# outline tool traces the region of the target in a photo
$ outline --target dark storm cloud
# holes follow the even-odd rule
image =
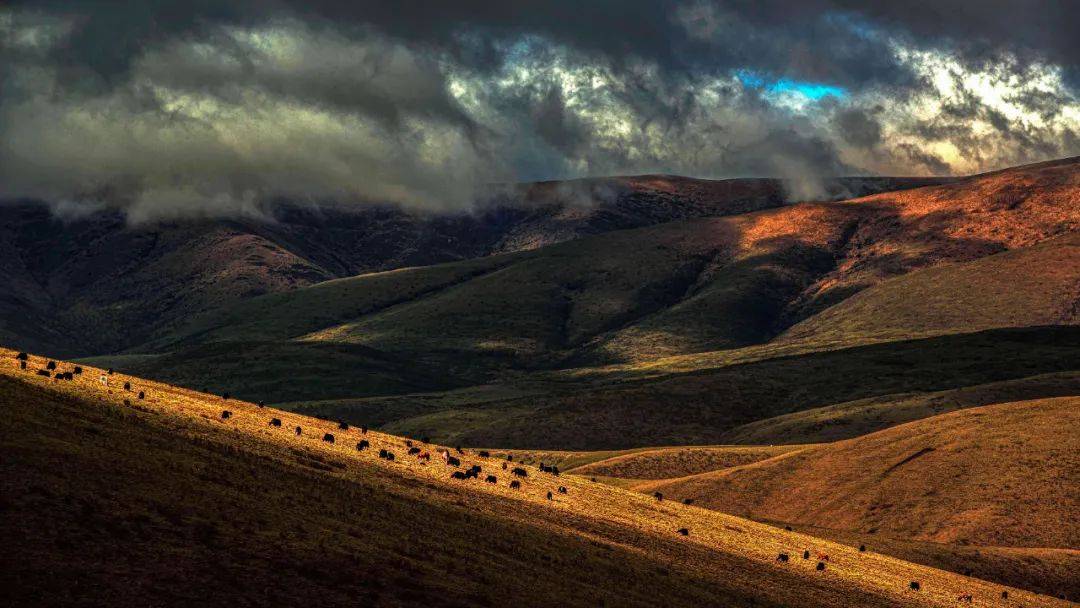
[[[478,183],[616,173],[667,172],[708,176],[781,175],[803,185],[807,197],[820,176],[839,173],[945,173],[1076,153],[1078,39],[1068,25],[1080,22],[1079,3],[942,0],[913,10],[908,3],[843,0],[672,0],[408,1],[255,0],[110,2],[41,0],[0,5],[0,195],[123,201],[145,215],[242,209],[267,196],[387,200],[432,207],[468,204]]]

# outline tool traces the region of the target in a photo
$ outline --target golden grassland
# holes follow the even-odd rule
[[[45,360],[32,356],[28,371],[19,371],[12,351],[0,351],[0,388],[6,423],[0,429],[4,486],[4,588],[17,602],[120,605],[225,603],[248,605],[305,603],[367,605],[655,605],[658,600],[667,605],[954,606],[960,594],[971,593],[979,604],[1039,606],[1066,605],[1053,598],[1009,588],[1009,602],[1000,601],[1002,586],[732,516],[618,489],[569,474],[556,478],[531,468],[521,490],[510,489],[500,461],[468,453],[462,464],[479,464],[499,476],[499,484],[452,480],[442,463],[423,464],[405,454],[405,438],[368,431],[369,450],[357,453],[358,429],[338,430],[337,424],[117,374],[110,376],[108,389],[98,382],[99,371],[88,367],[71,382],[34,375]],[[805,548],[828,553],[831,560],[823,573],[796,554]],[[391,463],[376,456],[378,449],[391,449],[398,457]],[[781,550],[793,555],[790,563],[774,561]],[[337,436],[334,445],[319,440],[326,432]],[[919,593],[907,588],[912,579],[922,583]],[[562,484],[569,493],[545,497]],[[271,417],[281,418],[282,428],[267,426]]]

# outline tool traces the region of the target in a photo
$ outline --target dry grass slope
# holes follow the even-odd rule
[[[661,490],[676,496],[694,496],[705,506],[750,517],[855,531],[875,530],[883,534],[933,542],[1022,547],[1080,548],[1080,496],[1074,491],[1080,484],[1080,397],[1063,397],[978,407],[927,418],[854,439],[802,449],[750,465],[643,486],[644,491]]]
[[[116,374],[105,388],[92,367],[71,381],[48,379],[34,373],[45,361],[32,356],[29,371],[19,371],[11,351],[0,351],[0,394],[5,423],[0,429],[5,548],[0,582],[16,604],[194,605],[207,603],[369,605],[388,606],[591,605],[647,606],[663,596],[666,605],[953,606],[960,593],[972,593],[979,603],[997,603],[1003,587],[702,509],[664,502],[569,475],[556,479],[531,468],[521,490],[509,489],[498,462],[467,454],[462,460],[498,472],[500,484],[451,481],[443,464],[423,464],[405,454],[405,439],[369,431],[370,450],[356,452],[359,430],[339,430],[336,424]],[[798,552],[804,546],[829,553],[831,561],[825,572],[815,572],[811,561],[776,562],[778,551]],[[1010,588],[1010,598],[1027,606],[1065,606],[1058,600]],[[394,463],[376,457],[379,448],[398,453]],[[570,492],[547,501],[545,495],[563,484]],[[922,592],[908,590],[909,580],[920,580]],[[319,440],[327,432],[337,435],[334,445]],[[267,426],[271,416],[282,419],[282,428]],[[674,534],[681,526],[690,529],[689,537]]]

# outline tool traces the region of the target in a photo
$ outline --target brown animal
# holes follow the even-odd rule
[[[826,554],[819,552],[817,554],[817,559],[820,561],[826,562],[830,561],[829,556]]]

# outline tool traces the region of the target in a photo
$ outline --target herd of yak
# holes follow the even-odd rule
[[[72,371],[59,371],[55,361],[47,360],[45,368],[37,370],[37,375],[61,380],[72,381],[74,376],[83,374],[82,366],[73,366]],[[512,454],[507,454],[501,468],[516,477],[509,482],[510,489],[521,489],[521,479],[528,477],[528,472],[524,467],[507,465],[514,460]],[[479,479],[483,469],[481,465],[475,464],[468,468],[451,472],[450,478],[457,480]],[[407,438],[405,445],[410,456],[415,456],[420,462],[430,462],[431,453]],[[437,452],[448,467],[461,468],[461,460],[445,448],[437,448]],[[15,355],[21,370],[28,370],[29,355],[23,351]],[[540,471],[558,477],[560,473],[558,466],[549,466],[541,462],[538,467]],[[818,552],[816,570],[824,571],[830,556]],[[385,449],[379,449],[378,457],[393,462],[396,458],[394,453]],[[361,439],[355,446],[359,452],[371,447],[368,439]],[[338,441],[333,433],[324,433],[322,441],[333,444]],[[108,377],[114,373],[109,368],[100,378],[102,385],[108,386]],[[499,479],[493,474],[486,474],[484,482],[497,485]],[[777,562],[789,562],[789,553],[781,552],[776,557]],[[910,581],[909,588],[913,591],[920,591],[922,585],[917,581]],[[282,427],[281,418],[270,418],[269,426]],[[231,410],[222,410],[220,418],[226,421],[232,417]],[[972,602],[972,594],[965,594],[958,597],[959,601]],[[350,427],[347,422],[338,422],[339,430],[348,431]],[[689,536],[689,528],[679,528],[676,533],[683,536]],[[490,458],[490,452],[482,450],[476,454],[482,458]],[[804,550],[801,557],[806,561],[812,556],[809,550]],[[566,486],[558,486],[558,494],[569,494]],[[663,493],[655,492],[653,497],[658,501],[664,501]],[[294,432],[297,437],[304,433],[301,426],[296,426]],[[368,429],[367,425],[359,427],[361,435],[367,435]],[[125,391],[133,390],[129,381],[122,384]],[[145,399],[145,391],[140,391],[136,394],[140,400]],[[685,498],[682,503],[688,505],[693,504],[693,499]],[[461,446],[455,449],[459,455],[466,455]],[[430,443],[426,436],[419,443],[424,446]],[[553,492],[547,491],[547,500],[554,500]],[[1001,591],[1002,599],[1008,599],[1008,591]],[[228,402],[230,394],[224,393],[221,398]],[[862,544],[858,550],[863,553],[867,548]],[[256,405],[262,409],[266,405],[260,401]]]

